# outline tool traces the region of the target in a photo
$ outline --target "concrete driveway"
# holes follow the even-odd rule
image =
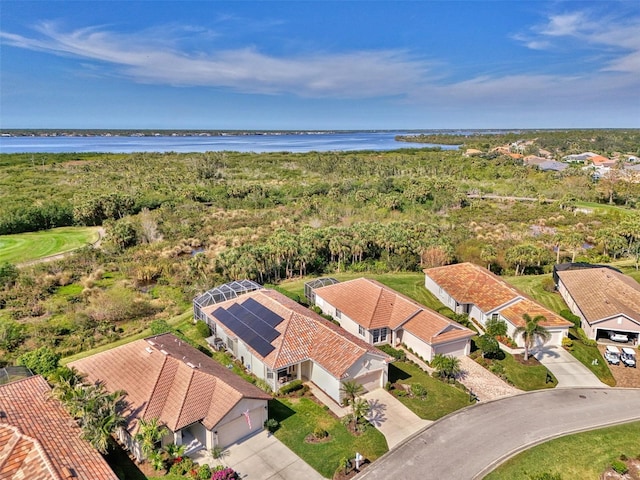
[[[320,480],[324,478],[275,437],[263,431],[245,440],[241,443],[233,445],[227,449],[221,461],[215,461],[207,451],[200,452],[192,457],[201,464],[204,460],[212,466],[221,463],[234,469],[242,479],[257,480],[298,480],[303,479]]]
[[[547,440],[567,434],[619,423],[640,420],[640,389],[596,388],[564,388],[526,393],[472,406],[438,420],[389,452],[366,468],[357,478],[361,480],[387,479],[392,478],[458,479],[463,480],[480,479],[495,467],[520,451]]]
[[[536,359],[551,371],[558,381],[557,387],[608,387],[603,383],[585,366],[562,347],[545,347],[533,353]]]
[[[370,410],[367,418],[386,438],[389,449],[391,449],[420,430],[434,422],[427,420],[423,420],[401,403],[398,399],[382,388],[378,388],[363,395],[370,405]]]

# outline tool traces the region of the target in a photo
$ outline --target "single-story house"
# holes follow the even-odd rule
[[[383,387],[388,377],[388,364],[392,358],[356,336],[349,333],[312,311],[276,291],[268,289],[260,289],[240,295],[236,298],[201,307],[196,305],[196,318],[204,319],[213,331],[213,335],[208,341],[215,346],[222,345],[251,372],[266,382],[273,390],[277,390],[287,383],[297,379],[312,382],[339,404],[342,399],[341,385],[344,380],[355,380],[368,389]]]
[[[168,428],[168,432],[161,441],[161,447],[171,443],[187,445],[189,451],[203,447],[209,449],[217,446],[224,448],[262,429],[267,416],[267,402],[272,397],[172,334],[168,333],[138,340],[68,364],[87,376],[89,382],[102,381],[108,391],[125,390],[129,404],[126,427],[119,432],[119,439],[140,460],[143,455],[135,438],[139,425],[138,419],[150,420],[156,418]]]
[[[58,401],[51,397],[51,389],[43,376],[37,375],[0,385],[0,479],[64,480],[69,479],[118,480],[117,476],[111,469],[103,457],[86,441],[81,438],[81,430],[75,421]]]
[[[637,344],[640,333],[640,284],[630,277],[625,275],[618,271],[605,267],[557,271],[557,288],[571,311],[581,318],[581,327],[589,338],[593,339],[608,338],[611,333],[626,333],[631,342]]]
[[[360,278],[315,289],[315,303],[324,313],[333,317],[345,330],[360,337],[372,345],[389,344],[393,346],[404,344],[429,362],[437,354],[461,356],[470,354],[470,338],[476,333],[374,280],[364,278]]]
[[[550,332],[551,336],[546,345],[560,346],[563,338],[568,336],[568,330],[572,323],[552,311],[532,300],[485,268],[467,262],[424,270],[426,288],[436,296],[442,303],[458,313],[468,313],[470,318],[483,325],[491,318],[504,320],[507,324],[509,336],[514,337],[515,328],[524,325],[523,314],[527,313],[531,317],[542,315],[546,319],[539,323]],[[522,337],[513,338],[519,346],[523,346]]]

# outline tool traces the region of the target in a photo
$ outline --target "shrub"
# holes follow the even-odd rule
[[[188,457],[177,457],[174,461],[169,470],[169,473],[176,475],[185,475],[194,467],[194,463],[192,459]]]
[[[313,436],[317,439],[323,439],[328,437],[328,432],[320,427],[316,427],[313,431]]]
[[[548,292],[555,292],[556,287],[554,281],[552,277],[546,277],[542,279],[541,283],[542,289]]]
[[[299,390],[303,388],[303,384],[301,380],[295,380],[280,388],[279,393],[281,395],[286,395],[295,391]]]
[[[272,418],[268,418],[264,423],[264,427],[268,429],[268,431],[272,433],[276,431],[279,427],[279,423],[276,419]]]
[[[476,344],[478,348],[482,351],[484,357],[490,358],[494,358],[500,351],[500,347],[498,342],[492,335],[486,334],[481,336],[476,340]]]
[[[256,386],[267,393],[271,393],[272,392],[272,388],[271,387],[265,380],[261,379],[256,379],[255,384]]]
[[[160,320],[155,320],[151,322],[150,327],[152,335],[158,335],[172,331],[172,327],[163,319],[158,319]]]
[[[619,460],[614,460],[611,464],[611,466],[615,472],[616,472],[622,475],[626,474],[629,470],[627,466],[623,461]]]
[[[421,384],[413,384],[410,386],[412,395],[413,395],[421,399],[425,399],[428,393],[426,387],[425,387]]]
[[[210,480],[212,473],[210,466],[207,464],[203,464],[198,468],[197,473],[197,479],[200,480]]]
[[[491,318],[486,321],[485,330],[486,334],[495,337],[506,336],[508,328],[506,322],[501,319],[495,319]]]
[[[237,480],[239,477],[237,473],[233,469],[226,467],[219,466],[215,467],[210,480]]]
[[[568,350],[572,350],[573,348],[573,340],[567,337],[563,337],[562,340],[562,346],[567,348]]]
[[[206,338],[210,336],[211,336],[211,331],[207,323],[199,319],[196,323],[196,330],[198,335],[202,338]]]
[[[23,365],[30,369],[34,373],[43,375],[45,377],[54,372],[58,367],[58,363],[61,356],[48,347],[45,346],[19,356],[17,360],[17,365]]]
[[[564,309],[559,312],[560,316],[561,316],[567,320],[572,322],[576,328],[580,328],[581,324],[581,318],[574,314],[569,310],[568,309]]]
[[[389,345],[381,345],[377,347],[377,348],[398,360],[402,361],[406,359],[406,354],[404,351],[397,349],[394,348]]]
[[[393,388],[393,384],[389,381],[387,381],[384,387],[386,391],[391,391]]]

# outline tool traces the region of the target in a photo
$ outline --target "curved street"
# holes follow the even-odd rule
[[[537,444],[566,434],[640,419],[640,389],[594,388],[557,388],[550,390],[538,391],[478,404],[443,418],[405,441],[366,468],[357,478],[361,480],[387,479],[396,477],[433,479],[450,478],[461,480],[480,479],[498,465],[515,454]]]

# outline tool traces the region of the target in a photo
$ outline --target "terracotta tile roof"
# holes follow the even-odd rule
[[[424,306],[386,286],[372,279],[361,278],[316,289],[315,293],[345,314],[352,320],[368,329],[386,327],[394,330],[401,326],[406,330],[427,342],[433,344],[449,341],[455,338],[467,338],[473,336],[474,332],[429,309]]]
[[[278,369],[310,358],[336,378],[343,378],[349,367],[365,353],[370,353],[391,361],[390,357],[363,340],[349,333],[280,293],[269,289],[262,289],[245,294],[237,298],[206,307],[201,311],[210,316],[213,311],[221,307],[226,309],[235,303],[240,304],[251,298],[285,319],[274,328],[281,334],[270,343],[275,349],[264,357],[247,345],[250,351],[271,369]],[[236,335],[219,322],[215,323],[232,337]]]
[[[640,323],[640,284],[628,276],[607,268],[591,268],[576,270],[558,271],[559,277],[582,312],[585,318],[590,324],[599,320],[622,314]]]
[[[49,396],[51,390],[45,379],[39,375],[30,377],[0,386],[0,411],[4,412],[4,416],[0,420],[0,479],[51,479],[60,480],[71,478],[69,474],[74,472],[76,479],[93,480],[118,480],[116,476],[101,455],[87,442],[80,438],[81,430],[59,402]]]
[[[501,310],[499,313],[517,327],[526,325],[522,317],[526,313],[532,318],[540,315],[544,316],[546,320],[540,322],[540,325],[547,328],[560,327],[569,327],[573,324],[557,314],[529,299],[526,298]]]
[[[447,266],[425,269],[424,273],[443,289],[460,304],[476,304],[485,314],[524,295],[495,275],[482,267],[467,262]]]
[[[233,373],[201,352],[171,334],[164,334],[133,342],[68,364],[86,374],[89,381],[103,381],[108,391],[125,390],[130,407],[128,430],[133,434],[137,430],[137,418],[151,419],[158,418],[174,432],[200,420],[206,428],[211,429],[244,397],[268,400],[270,396]]]

